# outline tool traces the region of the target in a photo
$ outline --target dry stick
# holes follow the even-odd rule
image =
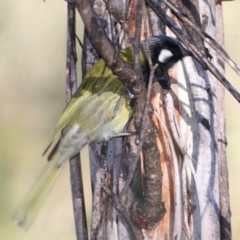
[[[187,49],[191,50],[193,54],[203,65],[207,67],[210,72],[223,84],[238,102],[240,102],[240,94],[220,72],[206,57],[204,57],[202,53],[198,51],[198,50],[190,41],[189,37],[185,34],[184,34],[182,30],[176,26],[176,24],[160,7],[157,3],[152,0],[146,0],[146,1],[149,6],[157,15],[157,16],[161,18],[165,25],[169,27],[169,28],[181,41],[186,47]]]
[[[231,67],[232,67],[235,72],[239,75],[240,75],[240,69],[237,65],[230,57],[224,49],[210,36],[196,25],[189,20],[180,10],[175,7],[171,1],[167,0],[162,0],[173,12],[182,22],[184,22],[190,26],[193,30],[201,36],[203,40],[209,44],[229,65]]]
[[[142,116],[141,123],[141,129],[139,137],[139,143],[138,147],[137,152],[132,162],[131,167],[129,171],[128,177],[121,192],[120,192],[119,196],[122,197],[125,195],[132,180],[135,172],[140,155],[142,149],[144,136],[145,135],[146,127],[146,123],[148,115],[147,113],[149,105],[150,96],[153,79],[154,74],[155,70],[158,65],[156,63],[154,66],[150,65],[150,74],[149,78],[147,91],[146,100]]]
[[[143,0],[138,0],[136,7],[136,12],[138,13],[136,18],[135,31],[135,35],[133,40],[132,43],[134,54],[134,70],[140,73],[142,78],[141,69],[141,68],[139,60],[140,45],[141,31],[142,26],[143,6]],[[121,196],[125,195],[126,192],[132,180],[134,173],[136,169],[138,160],[141,152],[142,150],[144,134],[141,138],[141,134],[146,127],[145,127],[141,125],[140,132],[139,141],[139,145],[134,159],[130,167],[129,175],[123,188],[119,195]],[[144,114],[143,112],[142,117],[143,119]],[[138,103],[139,105],[139,101],[138,99]]]
[[[141,121],[141,129],[139,137],[139,145],[134,159],[133,160],[129,174],[127,179],[122,190],[119,195],[120,197],[124,195],[125,195],[132,180],[135,172],[142,148],[145,134],[147,117],[148,117],[148,114],[147,114],[150,102],[150,97],[153,79],[154,74],[156,67],[157,69],[158,64],[152,65],[152,61],[150,56],[147,41],[145,43],[145,47],[148,59],[149,66],[150,68],[150,72],[147,90],[146,97],[146,99],[144,108]],[[146,32],[145,34],[145,39],[146,37]]]
[[[140,69],[141,69],[140,63],[139,60],[140,45],[141,31],[142,25],[143,7],[143,0],[138,0],[136,8],[136,14],[137,12],[136,20],[135,31],[135,35],[133,43],[134,55],[134,70],[141,73]]]
[[[101,199],[102,197],[102,181],[104,180],[105,176],[105,171],[103,168],[99,168],[96,172],[94,184],[93,197],[92,207],[92,211],[91,234],[91,239],[97,239],[99,233],[99,229],[101,225],[102,217],[101,211],[103,202]]]
[[[68,0],[68,2],[74,3],[80,14],[84,23],[84,25],[88,33],[91,40],[98,52],[104,60],[106,64],[119,79],[123,84],[125,86],[129,89],[132,94],[137,95],[141,92],[141,89],[139,77],[137,73],[131,69],[131,67],[125,62],[122,59],[116,52],[113,48],[108,39],[102,27],[99,23],[96,17],[90,0]]]
[[[73,206],[75,223],[75,227],[77,238],[77,240],[83,240],[88,239],[86,219],[85,209],[84,206],[85,206],[83,196],[83,190],[82,181],[80,159],[80,155],[75,156],[69,160],[70,168],[71,187],[72,193],[72,202]],[[66,101],[69,102],[73,93],[76,91],[77,87],[76,64],[76,59],[75,36],[75,6],[68,3],[68,15],[67,20],[68,18],[67,29],[67,52],[66,75]]]
[[[83,48],[83,44],[81,40],[80,39],[76,33],[75,36],[76,37],[79,44],[81,48],[82,50]]]

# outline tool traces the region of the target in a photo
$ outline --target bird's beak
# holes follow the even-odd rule
[[[192,51],[191,53],[189,50],[188,50],[184,48],[182,48],[182,56],[184,57],[189,56],[193,57]]]

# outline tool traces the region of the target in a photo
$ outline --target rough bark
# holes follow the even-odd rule
[[[70,170],[70,174],[72,197],[73,211],[74,213],[75,227],[77,239],[84,240],[88,238],[87,229],[86,216],[84,204],[83,187],[81,171],[80,158],[79,154],[73,157],[69,160]],[[74,93],[77,89],[77,75],[76,64],[77,58],[76,54],[75,37],[75,6],[68,3],[68,8],[67,15],[68,19],[67,26],[67,52],[66,75],[66,103],[68,103]]]
[[[151,93],[151,107],[148,112],[148,119],[145,124],[146,129],[141,153],[138,157],[138,147],[135,143],[135,136],[121,139],[117,138],[105,143],[92,144],[90,148],[91,174],[93,190],[93,205],[91,239],[231,239],[230,214],[228,187],[228,180],[225,147],[224,88],[214,76],[195,60],[188,58],[176,65],[169,72],[172,91],[167,93],[162,90],[158,83],[154,83]],[[130,43],[136,44],[135,34],[141,29],[141,37],[160,34],[174,35],[149,7],[143,3],[143,23],[136,22],[141,0],[124,1],[124,8],[120,7],[115,0],[77,1],[76,6],[83,19],[86,29],[84,40],[83,59],[83,72],[87,71],[100,55],[105,59],[108,65],[114,72],[131,90],[140,96],[133,103],[134,114],[128,128],[131,131],[140,130],[141,126],[139,123],[145,102],[146,90],[142,89],[141,76],[116,57],[116,52]],[[176,0],[175,5],[188,16],[191,21],[223,45],[222,13],[220,5],[215,6],[215,1],[187,0],[180,2]],[[212,48],[203,42],[193,29],[179,20],[166,6],[163,2],[159,1],[158,7],[164,10],[167,14],[204,53],[206,46],[213,57],[212,63],[223,71],[222,59],[218,58]],[[132,173],[133,177],[129,187],[125,185]],[[130,78],[130,85],[126,82]]]

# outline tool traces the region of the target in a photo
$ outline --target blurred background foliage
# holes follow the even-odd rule
[[[17,1],[9,0],[0,2],[0,117],[0,236],[0,240],[51,240],[75,239],[75,233],[72,212],[70,187],[69,182],[69,170],[67,165],[44,202],[44,205],[36,219],[28,231],[24,231],[15,226],[11,219],[16,208],[31,187],[46,161],[41,155],[50,137],[65,104],[65,64],[66,42],[66,2],[54,0],[44,2],[40,0],[31,1],[27,0]],[[233,239],[240,239],[240,206],[239,202],[240,196],[239,184],[240,180],[240,150],[239,145],[240,129],[239,125],[240,113],[240,106],[227,92],[226,100],[227,137],[228,143],[227,151],[228,159],[233,233]],[[225,46],[231,57],[240,65],[240,22],[238,18],[240,1],[223,3],[224,11],[225,35]],[[226,72],[228,79],[240,90],[240,78],[226,66]],[[84,170],[85,178],[87,183],[86,194],[90,188],[88,172]],[[78,35],[81,36],[82,28],[79,15],[77,15],[78,23]],[[86,148],[82,158],[85,170],[87,163],[86,159]],[[87,207],[91,207],[91,199],[86,199]],[[79,54],[78,69],[82,68]]]

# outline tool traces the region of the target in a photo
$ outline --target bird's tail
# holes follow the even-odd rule
[[[14,220],[18,226],[23,227],[21,228],[27,229],[34,219],[35,216],[44,198],[50,189],[59,173],[61,171],[63,164],[58,166],[56,158],[55,160],[51,162],[46,165],[42,173],[38,179],[35,185],[23,201],[20,206],[16,212],[14,216]]]

